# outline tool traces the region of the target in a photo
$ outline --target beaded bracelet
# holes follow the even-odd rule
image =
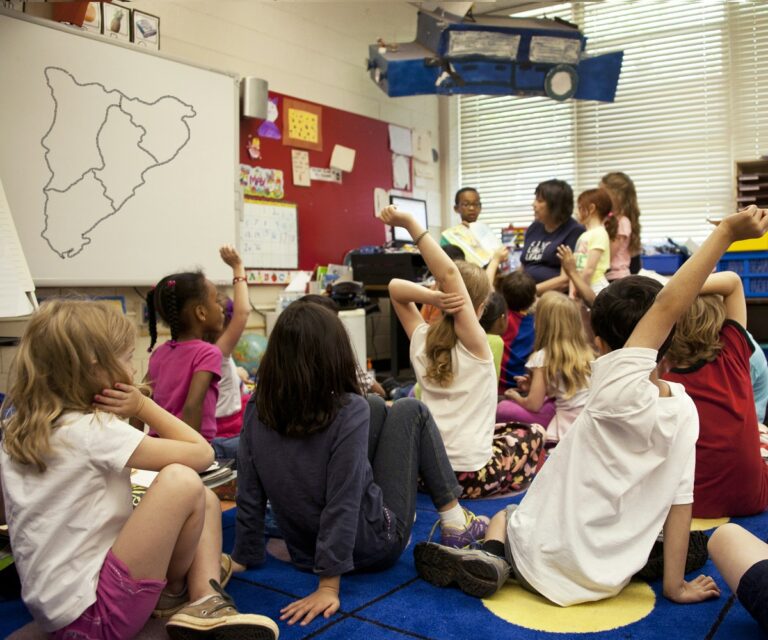
[[[424,230],[421,234],[419,234],[415,240],[414,239],[413,244],[417,246],[420,241],[428,234],[428,230]]]
[[[235,276],[234,278],[233,276],[232,284],[234,285],[238,283],[239,282],[247,282],[247,280],[245,276]]]

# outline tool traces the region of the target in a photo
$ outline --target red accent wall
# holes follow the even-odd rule
[[[261,160],[254,160],[249,156],[247,148],[249,136],[257,137],[257,130],[263,121],[244,117],[240,125],[240,161],[244,164],[282,170],[284,174],[284,201],[297,204],[298,215],[299,255],[299,269],[310,270],[317,265],[340,263],[347,251],[362,245],[379,245],[385,242],[385,227],[374,215],[373,195],[375,186],[388,190],[392,188],[392,165],[387,123],[322,105],[322,151],[309,151],[310,167],[328,167],[334,145],[338,144],[357,150],[353,172],[343,174],[342,183],[313,181],[311,187],[297,187],[292,184],[291,148],[280,140],[260,137]],[[277,125],[282,133],[283,95],[270,91],[270,97],[279,97]]]

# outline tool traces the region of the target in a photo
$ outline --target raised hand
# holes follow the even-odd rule
[[[575,257],[570,247],[566,245],[560,245],[557,249],[557,254],[561,262],[561,265],[565,273],[569,275],[577,272]]]
[[[762,237],[768,230],[768,210],[759,208],[754,205],[750,206],[726,217],[720,221],[719,226],[725,226],[731,234],[734,240],[742,240]]]
[[[413,219],[412,215],[406,212],[399,211],[395,205],[389,205],[380,211],[379,217],[385,224],[393,226],[404,227]]]
[[[234,269],[242,264],[242,260],[238,252],[234,246],[230,245],[225,245],[220,248],[220,256],[224,263]]]

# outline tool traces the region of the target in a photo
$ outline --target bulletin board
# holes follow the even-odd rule
[[[241,255],[244,265],[248,268],[297,269],[299,262],[299,251],[297,213],[297,205],[278,201],[245,200],[240,232],[241,240]]]
[[[309,152],[309,167],[328,168],[334,145],[341,145],[357,150],[353,171],[343,173],[341,183],[312,180],[310,188],[293,185],[291,150],[297,148],[282,143],[284,100],[292,97],[270,91],[271,113],[267,120],[241,118],[239,157],[242,164],[263,168],[270,177],[281,171],[282,175],[277,193],[281,198],[273,200],[293,203],[297,207],[298,269],[311,270],[317,265],[340,262],[349,250],[365,245],[382,245],[385,241],[385,227],[374,215],[373,194],[375,188],[392,189],[392,156],[389,146],[388,123],[322,105],[310,104],[318,107],[322,124],[322,146],[321,150],[302,148]],[[278,180],[266,180],[264,184],[278,185]]]

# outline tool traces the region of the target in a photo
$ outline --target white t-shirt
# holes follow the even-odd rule
[[[6,511],[14,557],[22,585],[22,597],[34,619],[44,631],[51,632],[69,624],[95,601],[99,573],[106,556],[132,511],[130,469],[125,468],[126,463],[144,437],[143,433],[111,414],[85,414],[72,412],[61,417],[51,436],[52,453],[47,460],[47,470],[40,474],[36,468],[14,462],[0,448],[0,467]]]
[[[491,458],[497,399],[497,381],[495,365],[489,347],[487,359],[477,358],[458,342],[451,352],[454,376],[452,384],[446,388],[425,377],[428,364],[426,353],[426,337],[429,326],[425,323],[416,328],[411,338],[410,349],[410,359],[422,391],[421,399],[430,410],[442,437],[447,454],[454,471],[476,471],[483,468]]]
[[[643,567],[672,505],[692,503],[696,445],[699,421],[695,406],[680,384],[668,382],[672,396],[664,399],[648,377],[655,367],[656,350],[644,348],[626,348],[609,353],[594,361],[590,394],[581,414],[534,480],[519,508],[511,515],[507,532],[514,561],[522,576],[547,599],[564,606],[616,596],[636,572]]]
[[[222,360],[221,375],[219,382],[219,393],[217,401],[215,414],[217,418],[229,416],[240,412],[242,407],[241,380],[237,371],[237,366],[233,358],[224,356]]]
[[[547,428],[547,439],[551,441],[559,441],[570,428],[582,410],[589,394],[589,385],[577,391],[570,398],[565,398],[565,389],[562,379],[558,376],[557,385],[546,389],[547,395],[555,398],[556,413]],[[542,349],[533,353],[526,363],[526,369],[543,368],[546,363],[546,352]]]

